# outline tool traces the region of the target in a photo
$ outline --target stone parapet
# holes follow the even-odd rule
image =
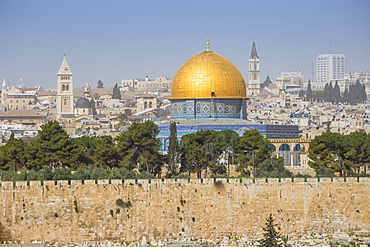
[[[220,239],[224,237],[243,236],[253,239],[262,237],[262,229],[270,213],[274,216],[282,234],[297,237],[312,235],[334,234],[339,231],[348,234],[370,231],[370,178],[346,177],[348,178],[322,178],[242,179],[236,178],[200,179],[104,180],[79,180],[2,182],[0,188],[0,225],[7,234],[7,240],[29,243],[37,241],[44,243],[66,243],[112,241],[118,242],[127,241],[139,241],[145,236],[148,241],[157,241],[165,239],[195,238],[200,239]]]

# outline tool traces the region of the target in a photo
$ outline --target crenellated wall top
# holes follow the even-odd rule
[[[370,182],[370,177],[332,177],[334,178],[326,177],[324,178],[319,178],[245,178],[215,178],[193,179],[127,179],[123,180],[117,179],[77,180],[64,180],[32,181],[4,181],[0,182],[0,187],[17,187],[24,188],[28,187],[59,186],[75,186],[94,185],[98,186],[111,184],[115,185],[136,186],[163,185],[182,184],[188,184],[211,185],[216,183],[220,183],[232,185],[243,184],[261,184],[302,183],[308,183],[312,184],[321,183],[354,183],[363,182],[367,183]]]

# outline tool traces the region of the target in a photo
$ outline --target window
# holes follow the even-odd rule
[[[67,103],[67,99],[64,99],[64,104],[66,107]]]

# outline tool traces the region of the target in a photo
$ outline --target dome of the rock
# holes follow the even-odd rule
[[[214,52],[208,50],[194,56],[188,60],[182,65],[173,78],[171,90],[171,100],[184,99],[208,99],[212,98],[217,99],[246,99],[246,86],[242,75],[233,63],[224,57]]]

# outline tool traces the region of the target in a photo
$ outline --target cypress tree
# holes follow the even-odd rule
[[[168,158],[169,168],[168,166],[169,174],[169,175],[173,175],[177,173],[177,165],[179,161],[179,154],[177,138],[177,127],[176,122],[172,121],[170,124],[170,132],[169,143],[168,150],[169,148]]]
[[[308,82],[307,88],[307,92],[306,97],[308,101],[311,101],[312,99],[312,88],[310,80]]]
[[[329,84],[327,83],[325,84],[324,93],[324,100],[325,102],[329,102],[330,100],[330,93]]]
[[[278,225],[274,224],[275,219],[271,216],[273,215],[271,213],[270,215],[267,219],[266,217],[267,224],[266,222],[265,227],[261,228],[265,231],[263,234],[264,238],[260,240],[259,239],[260,246],[264,247],[283,246],[280,239],[281,239],[281,236],[279,232],[275,230],[275,226],[277,226]]]
[[[337,80],[333,89],[333,97],[332,95],[333,101],[331,101],[337,103],[341,101],[340,98],[340,90]]]
[[[116,83],[113,89],[113,94],[112,99],[121,99],[121,96],[120,91],[118,87],[117,83]]]

